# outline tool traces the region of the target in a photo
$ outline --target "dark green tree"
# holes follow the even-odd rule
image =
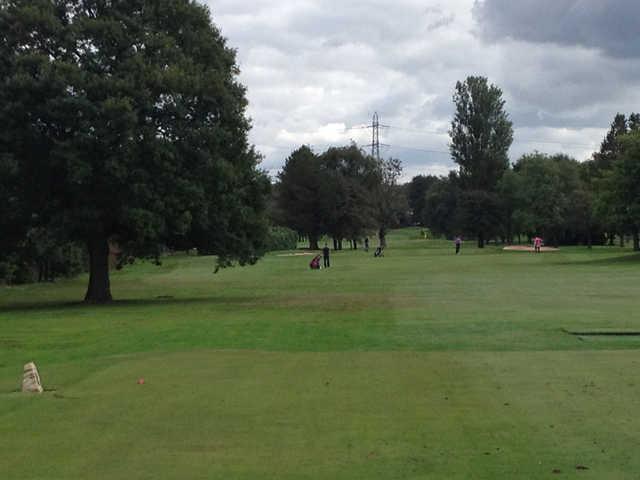
[[[413,224],[420,224],[423,218],[424,218],[425,212],[424,213],[426,198],[426,194],[430,187],[437,181],[437,177],[432,175],[419,175],[412,178],[407,187],[408,187],[407,198],[412,217]]]
[[[503,219],[500,223],[503,225],[505,238],[508,243],[514,243],[514,236],[521,234],[523,225],[520,213],[521,191],[522,187],[521,183],[521,179],[512,169],[508,169],[503,175],[498,184],[497,191],[502,205]]]
[[[595,153],[593,157],[596,170],[600,172],[606,171],[612,168],[614,160],[619,154],[619,143],[617,139],[628,132],[628,123],[625,115],[618,113],[615,117],[601,145],[599,152]]]
[[[390,158],[378,162],[379,175],[378,180],[378,185],[375,193],[376,211],[376,216],[378,227],[378,236],[380,246],[384,248],[387,246],[386,239],[386,235],[389,229],[393,228],[397,228],[400,224],[401,219],[408,209],[407,199],[402,195],[402,191],[398,185],[398,180],[402,173],[402,165],[399,159]]]
[[[496,85],[489,85],[485,77],[470,76],[463,82],[457,82],[453,99],[455,106],[455,115],[449,132],[451,137],[450,150],[453,159],[459,166],[460,179],[463,190],[472,192],[473,201],[466,204],[473,205],[474,213],[482,208],[481,203],[486,200],[486,209],[492,208],[496,199],[491,199],[489,194],[493,194],[502,175],[509,168],[508,152],[513,140],[513,132],[512,123],[504,109],[505,102],[502,97],[502,92]],[[483,248],[487,233],[483,229],[478,230],[476,226],[486,224],[478,219],[473,225],[472,229],[477,231],[478,246]],[[470,212],[461,218],[471,219]],[[484,192],[488,195],[481,195],[476,192]]]
[[[621,143],[617,140],[632,130],[638,130],[640,126],[640,114],[631,113],[628,120],[624,114],[618,113],[615,117],[602,143],[599,151],[593,154],[592,158],[585,163],[585,178],[594,194],[594,203],[598,221],[608,233],[609,243],[612,244],[617,233],[623,245],[628,225],[626,221],[624,212],[619,210],[620,204],[610,201],[609,196],[611,191],[605,178],[610,174],[618,157],[621,153]]]
[[[123,1],[91,0],[3,0],[0,4],[0,119],[2,126],[0,156],[15,164],[14,184],[30,227],[45,228],[87,245],[90,258],[90,279],[85,301],[99,303],[111,300],[107,256],[112,242],[140,255],[156,254],[160,243],[190,244],[204,253],[217,254],[219,266],[256,262],[264,247],[266,224],[263,213],[268,180],[257,168],[259,157],[248,144],[245,89],[238,81],[235,54],[212,23],[206,7],[191,0]]]
[[[588,185],[582,180],[580,163],[563,154],[549,156],[538,152],[522,156],[514,166],[513,181],[517,187],[514,214],[522,231],[530,236],[542,235],[547,242],[555,244],[582,241],[589,244],[593,238],[594,227],[592,199],[588,191]]]
[[[426,193],[425,208],[423,212],[422,224],[428,227],[437,235],[452,236],[460,233],[456,221],[460,197],[460,193],[459,178],[457,173],[452,171],[448,177],[443,177],[439,178],[434,182]]]
[[[456,224],[466,235],[487,240],[500,234],[501,230],[502,221],[504,217],[502,208],[502,204],[498,195],[494,193],[481,190],[463,190],[457,203],[456,216]]]
[[[640,251],[640,130],[636,130],[618,138],[618,155],[614,162],[610,175],[605,180],[605,190],[607,194],[607,199],[617,213],[626,230],[633,234],[633,247],[635,251]]]
[[[327,232],[334,240],[334,248],[341,249],[343,239],[358,239],[365,235],[367,231],[377,226],[377,194],[381,179],[381,172],[377,162],[373,157],[365,155],[355,144],[347,147],[331,148],[320,156],[321,170],[321,195],[322,199],[321,216]]]
[[[288,157],[282,170],[278,177],[279,181],[276,187],[276,196],[282,223],[309,239],[309,248],[316,251],[319,247],[318,242],[325,230],[321,216],[323,204],[322,193],[322,181],[319,159],[309,147],[303,146],[296,150]]]

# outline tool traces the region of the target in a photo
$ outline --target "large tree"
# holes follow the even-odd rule
[[[453,99],[455,106],[455,115],[449,132],[451,137],[450,150],[453,159],[459,166],[460,179],[463,190],[469,193],[473,201],[465,202],[473,207],[471,211],[461,217],[471,220],[473,215],[484,208],[489,212],[498,202],[495,192],[499,180],[509,166],[508,152],[513,140],[513,132],[512,123],[504,109],[505,103],[502,97],[502,92],[496,85],[489,85],[486,77],[470,76],[463,82],[457,82]],[[483,248],[487,233],[481,226],[485,224],[485,220],[479,219],[468,225],[468,229],[476,231],[479,247]]]
[[[398,181],[402,173],[402,165],[400,160],[392,158],[378,161],[379,177],[378,185],[375,194],[376,212],[376,216],[378,227],[378,237],[380,246],[384,249],[387,245],[386,240],[386,235],[389,229],[398,227],[402,218],[409,209],[407,199],[398,185]]]
[[[342,245],[342,238],[357,239],[365,235],[367,231],[376,226],[377,206],[377,194],[382,178],[378,162],[372,157],[365,154],[355,145],[346,147],[330,148],[320,156],[321,170],[321,196],[322,200],[321,217],[328,233],[334,238],[334,248],[341,249]]]
[[[591,159],[584,164],[585,178],[594,194],[594,203],[598,221],[602,224],[608,234],[610,244],[613,244],[615,234],[619,235],[621,245],[624,245],[624,237],[629,231],[630,226],[624,210],[619,202],[615,202],[610,197],[611,189],[607,179],[610,175],[622,153],[622,145],[619,139],[628,133],[640,130],[640,114],[631,113],[628,118],[623,114],[618,113],[611,124],[610,128],[601,144],[600,150],[594,153]]]
[[[84,242],[90,254],[90,278],[85,300],[98,303],[111,300],[107,257],[114,242],[139,254],[155,253],[158,243],[187,243],[219,256],[219,265],[254,262],[262,252],[266,228],[263,212],[268,182],[256,166],[259,159],[246,140],[250,124],[245,115],[245,89],[238,81],[235,54],[212,23],[206,7],[192,0],[120,1],[91,0],[2,0],[0,6],[0,155],[12,171],[21,210],[31,226],[63,234],[65,239]]]
[[[613,210],[617,212],[625,230],[631,232],[633,236],[633,247],[635,251],[640,251],[640,130],[636,129],[630,133],[618,138],[618,153],[609,176],[604,181],[606,197]]]
[[[280,222],[309,239],[309,248],[316,251],[319,247],[318,242],[325,228],[322,222],[321,213],[322,204],[321,191],[322,180],[320,169],[320,162],[318,157],[308,146],[301,146],[288,157],[283,168],[278,177],[279,181],[276,190],[276,195]]]

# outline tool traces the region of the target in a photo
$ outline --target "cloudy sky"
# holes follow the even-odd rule
[[[276,174],[291,150],[302,144],[309,144],[317,151],[355,141],[361,146],[371,142],[371,131],[360,127],[369,123],[374,112],[379,112],[381,123],[390,127],[381,131],[382,154],[402,159],[407,180],[419,173],[445,174],[453,165],[448,154],[448,129],[453,113],[452,96],[455,82],[471,75],[483,75],[502,88],[516,133],[511,158],[535,150],[551,153],[564,152],[584,161],[600,142],[616,112],[640,111],[640,50],[637,21],[640,16],[639,0],[207,0],[214,21],[238,53],[242,81],[247,87],[253,126],[251,138],[265,158],[262,167]]]

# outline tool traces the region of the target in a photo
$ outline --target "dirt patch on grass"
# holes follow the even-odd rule
[[[533,252],[535,251],[533,247],[520,245],[518,246],[508,246],[503,248],[503,250],[508,251],[514,251]],[[541,247],[541,252],[556,252],[560,250],[558,248],[550,247]]]

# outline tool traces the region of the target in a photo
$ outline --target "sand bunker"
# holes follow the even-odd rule
[[[276,256],[281,257],[288,257],[307,256],[311,256],[315,254],[310,252],[305,252],[303,253],[298,253],[280,254]]]
[[[512,251],[516,251],[533,252],[535,251],[533,247],[529,246],[524,246],[520,245],[518,246],[508,246],[503,248],[503,250]],[[541,252],[552,252],[559,251],[559,249],[558,248],[548,247],[541,247]]]

